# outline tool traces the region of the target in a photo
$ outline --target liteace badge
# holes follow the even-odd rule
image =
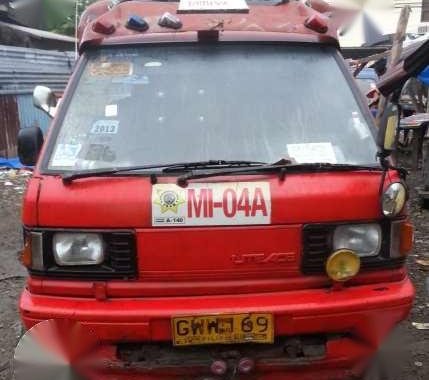
[[[271,198],[269,182],[235,182],[233,183],[202,183],[190,184],[186,189],[173,184],[155,184],[152,189],[152,225],[159,226],[186,225],[190,226],[207,225],[234,225],[271,224]]]

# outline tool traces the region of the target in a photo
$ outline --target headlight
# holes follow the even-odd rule
[[[374,256],[378,255],[381,247],[382,234],[380,225],[376,224],[358,224],[354,225],[342,225],[337,227],[334,232],[333,241],[333,246],[334,250],[346,249],[351,250],[361,257]]]
[[[97,265],[102,263],[104,259],[103,241],[101,235],[94,233],[55,233],[53,239],[53,248],[55,261],[57,265],[64,266],[87,265]]]
[[[384,192],[382,198],[382,210],[384,215],[388,217],[393,217],[399,214],[402,210],[405,204],[407,197],[407,191],[404,185],[398,181],[394,183],[390,184]]]

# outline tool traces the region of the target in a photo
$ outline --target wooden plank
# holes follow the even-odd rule
[[[406,6],[402,8],[398,22],[397,29],[394,37],[393,42],[391,53],[388,58],[387,69],[396,65],[399,61],[401,56],[403,43],[406,37],[406,31],[411,10],[411,6]],[[382,116],[386,108],[387,100],[384,96],[380,96],[378,107],[378,111],[376,119],[376,125],[379,126],[382,119]]]

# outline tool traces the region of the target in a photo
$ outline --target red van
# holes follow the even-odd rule
[[[401,172],[389,161],[388,128],[378,129],[340,53],[336,35],[336,18],[327,5],[315,1],[312,7],[300,1],[248,5],[243,1],[183,0],[179,3],[139,1],[100,1],[91,6],[80,19],[80,57],[45,141],[37,128],[23,129],[19,137],[19,154],[24,164],[37,164],[24,199],[23,214],[25,245],[22,258],[30,274],[20,300],[21,316],[26,329],[46,319],[71,319],[91,328],[101,342],[94,355],[104,360],[103,378],[180,379],[343,379],[361,377],[364,363],[374,353],[390,331],[408,315],[415,294],[404,265],[414,234],[406,213],[407,190]],[[57,99],[47,87],[35,89],[35,104],[52,115]]]

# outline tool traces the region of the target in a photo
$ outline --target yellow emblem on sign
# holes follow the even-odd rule
[[[176,214],[178,213],[179,207],[181,204],[185,203],[185,199],[180,196],[182,195],[173,190],[157,190],[157,199],[154,200],[154,203],[161,207],[161,213],[166,213],[164,212],[170,211]]]

